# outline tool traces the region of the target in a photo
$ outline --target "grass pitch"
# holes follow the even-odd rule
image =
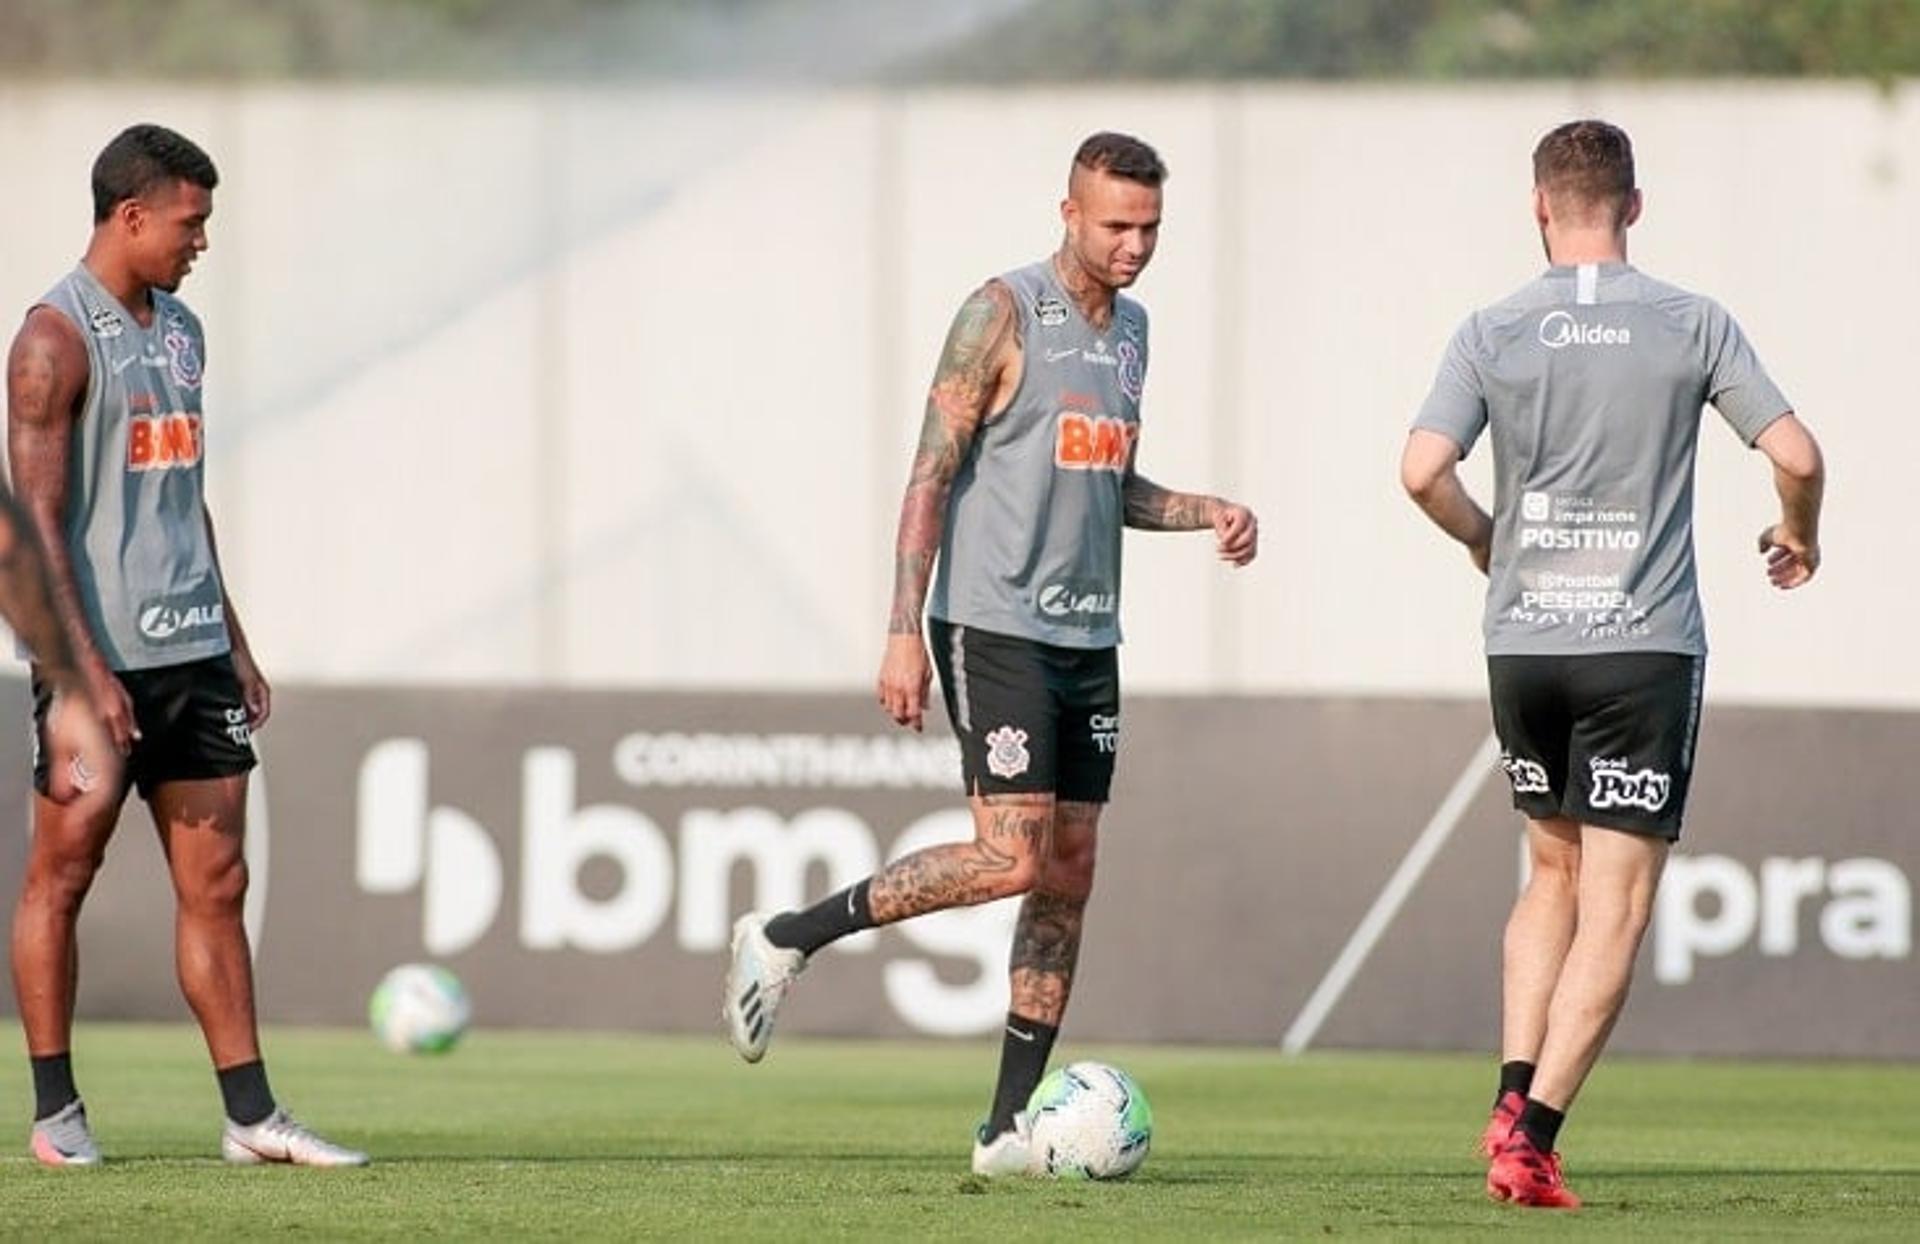
[[[738,1064],[723,1040],[480,1032],[448,1057],[396,1057],[357,1031],[280,1030],[268,1034],[269,1065],[278,1096],[329,1136],[373,1151],[376,1164],[363,1172],[228,1168],[218,1161],[219,1101],[195,1031],[185,1027],[91,1025],[80,1032],[75,1059],[107,1165],[95,1171],[44,1171],[24,1155],[29,1092],[24,1060],[0,1082],[0,1119],[17,1121],[0,1161],[0,1238],[185,1238],[609,1238],[1214,1239],[1336,1235],[1485,1236],[1522,1232],[1560,1236],[1914,1238],[1920,1231],[1920,1076],[1914,1066],[1613,1061],[1602,1065],[1563,1136],[1571,1184],[1590,1204],[1575,1216],[1522,1211],[1486,1202],[1472,1149],[1491,1091],[1490,1058],[1324,1054],[1291,1061],[1257,1050],[1062,1046],[1055,1057],[1102,1056],[1133,1071],[1155,1104],[1157,1130],[1152,1158],[1133,1180],[1118,1184],[984,1183],[967,1173],[971,1125],[984,1111],[997,1051],[989,1044],[890,1044],[781,1040],[761,1067]]]

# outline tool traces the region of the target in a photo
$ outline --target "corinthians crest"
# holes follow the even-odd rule
[[[988,748],[986,760],[989,773],[1003,779],[1012,779],[1027,771],[1030,765],[1031,757],[1026,745],[1029,734],[1008,724],[988,733],[984,740]]]

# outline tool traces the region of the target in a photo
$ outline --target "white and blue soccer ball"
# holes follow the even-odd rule
[[[373,1030],[385,1047],[400,1053],[439,1053],[451,1050],[467,1029],[471,1019],[471,1003],[466,991],[454,973],[436,965],[414,963],[398,966],[389,971],[376,988],[370,1001],[369,1016]]]
[[[1153,1129],[1152,1111],[1144,1092],[1127,1073],[1109,1064],[1082,1060],[1054,1070],[1035,1088],[1027,1106],[1037,1171],[1057,1178],[1122,1179],[1137,1170],[1149,1154]]]

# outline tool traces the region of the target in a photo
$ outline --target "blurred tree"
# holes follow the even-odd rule
[[[1078,81],[1102,79],[1436,79],[1552,77],[1801,76],[1892,78],[1920,73],[1920,0],[946,0],[942,7],[1001,17],[934,51],[887,59],[883,76],[892,81]],[[771,45],[797,41],[791,31],[838,30],[816,15],[866,15],[868,25],[925,20],[929,0],[512,0],[0,0],[0,71],[6,78],[98,76],[367,79],[671,77],[787,68]],[[876,74],[869,59],[849,58],[853,73]]]
[[[1083,80],[1105,78],[1411,78],[1812,76],[1888,78],[1920,72],[1920,0],[1047,0],[915,68],[915,76],[954,80]]]

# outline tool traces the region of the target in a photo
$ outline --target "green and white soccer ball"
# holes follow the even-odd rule
[[[370,1002],[369,1015],[372,1028],[382,1043],[397,1053],[438,1053],[450,1050],[464,1033],[471,1019],[471,1002],[459,979],[441,966],[415,963],[402,965],[390,970],[375,989]]]
[[[1037,1170],[1058,1178],[1122,1179],[1137,1170],[1149,1154],[1153,1128],[1152,1110],[1143,1091],[1126,1072],[1105,1063],[1082,1060],[1054,1070],[1039,1083],[1027,1104]]]

